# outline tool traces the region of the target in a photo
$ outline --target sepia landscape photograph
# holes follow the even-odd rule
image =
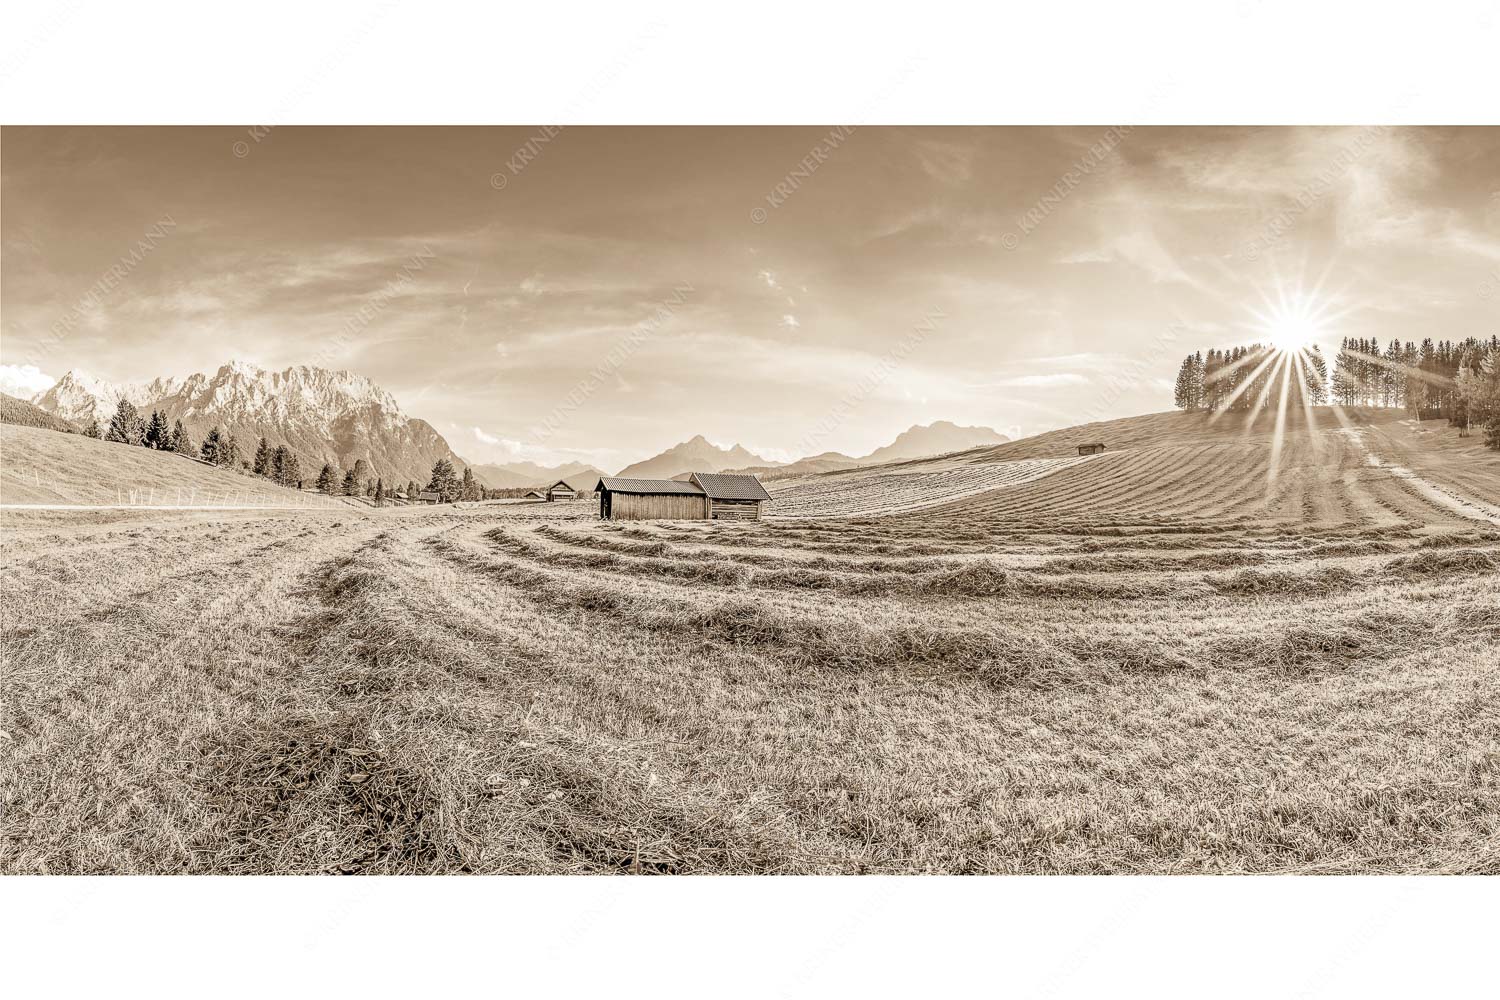
[[[3,257],[0,459],[0,870],[7,874],[1496,874],[1500,861],[1500,138],[1496,128],[1365,126],[1101,126],[6,127],[0,137]]]

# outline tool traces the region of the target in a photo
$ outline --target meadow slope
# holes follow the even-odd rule
[[[1038,873],[1500,872],[1500,522],[1500,457],[1446,428],[1372,411],[1319,412],[1290,419],[1281,440],[1263,426],[1168,413],[1076,429],[947,457],[774,484],[776,516],[758,523],[598,523],[590,503],[296,512],[1,511],[4,676],[0,680],[0,872]],[[1111,444],[1105,455],[1079,460],[1075,444],[1097,438]]]
[[[280,487],[265,479],[231,471],[173,453],[149,450],[36,427],[0,423],[0,505],[304,507],[346,507],[340,500]]]

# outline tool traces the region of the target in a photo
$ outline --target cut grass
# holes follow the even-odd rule
[[[170,873],[673,873],[989,872],[993,873],[1500,872],[1500,573],[1494,533],[1389,484],[1326,440],[1331,467],[1263,483],[1264,446],[1202,428],[1191,455],[1146,445],[1185,419],[1149,421],[1107,478],[1077,468],[916,516],[724,523],[603,524],[560,506],[326,513],[1,512],[0,871]],[[1317,470],[1305,436],[1287,444],[1294,468]],[[1451,482],[1488,482],[1479,468],[1454,471]]]

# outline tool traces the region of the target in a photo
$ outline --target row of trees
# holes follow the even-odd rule
[[[456,474],[452,463],[447,458],[441,458],[434,464],[426,491],[439,494],[440,502],[447,503],[459,500],[469,501],[485,499],[488,491],[474,478],[471,468],[465,467],[461,477]]]
[[[286,488],[303,489],[304,482],[297,454],[283,443],[273,446],[262,436],[252,460],[243,460],[234,434],[214,426],[196,450],[179,419],[168,429],[164,413],[153,410],[148,420],[128,400],[120,399],[107,427],[102,429],[93,417],[83,433],[94,438],[197,457],[214,465],[250,472]],[[371,496],[377,506],[383,506],[402,490],[399,484],[387,491],[382,477],[372,475],[367,461],[360,459],[341,476],[333,464],[325,462],[316,480],[317,489],[326,495]],[[427,490],[438,494],[442,502],[483,499],[501,491],[486,491],[467,466],[459,476],[450,460],[441,458],[434,464]],[[418,493],[417,482],[409,480],[403,489],[406,497],[414,500]]]
[[[91,417],[84,429],[85,436],[114,442],[190,455],[195,451],[179,419],[169,430],[163,413],[153,410],[149,419],[144,418],[133,404],[123,399],[118,402],[117,407],[107,426],[101,428],[96,417]]]
[[[1289,405],[1320,405],[1327,402],[1327,364],[1320,351],[1314,346],[1300,355],[1280,354],[1272,348],[1256,343],[1223,351],[1213,349],[1188,355],[1181,364],[1174,389],[1174,405],[1188,411],[1249,411],[1280,404],[1284,385]]]
[[[1175,384],[1174,405],[1188,411],[1249,411],[1280,402],[1283,384],[1287,387],[1290,405],[1333,403],[1343,406],[1402,408],[1418,419],[1445,419],[1465,437],[1476,427],[1484,429],[1486,446],[1500,450],[1500,336],[1484,340],[1402,342],[1393,339],[1384,349],[1373,339],[1344,338],[1330,378],[1324,359],[1316,345],[1298,354],[1276,352],[1261,345],[1194,353],[1183,360]]]
[[[1461,404],[1458,377],[1463,368],[1477,369],[1485,356],[1500,348],[1500,338],[1483,341],[1473,337],[1460,342],[1425,339],[1420,343],[1392,340],[1384,349],[1373,339],[1345,338],[1334,370],[1332,390],[1333,399],[1343,405],[1402,408],[1421,419],[1452,418]]]

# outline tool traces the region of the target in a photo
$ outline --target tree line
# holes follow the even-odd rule
[[[1188,355],[1181,364],[1174,388],[1174,404],[1183,410],[1221,412],[1254,411],[1280,402],[1283,384],[1287,387],[1288,403],[1321,405],[1327,402],[1327,364],[1316,345],[1301,354],[1300,363],[1287,354],[1284,364],[1276,362],[1277,352],[1272,348],[1256,343],[1224,350],[1213,349]]]
[[[102,428],[92,416],[83,433],[96,439],[182,454],[216,465],[254,474],[287,488],[305,489],[297,453],[283,444],[272,446],[262,435],[252,460],[243,460],[234,434],[213,426],[200,447],[195,448],[179,419],[168,430],[164,414],[154,409],[148,419],[128,400],[120,399],[107,427]],[[373,476],[366,460],[360,459],[341,476],[334,464],[325,462],[316,480],[317,491],[330,496],[366,496],[372,498],[376,506],[384,506],[403,490],[399,483],[388,490],[381,476]],[[466,466],[459,476],[450,460],[443,457],[434,463],[426,491],[438,494],[440,502],[481,500],[502,495],[501,490],[487,490]],[[404,488],[404,498],[415,501],[419,492],[416,481],[409,479]]]
[[[1465,438],[1473,428],[1483,429],[1485,445],[1500,451],[1500,336],[1484,340],[1472,337],[1461,341],[1391,341],[1383,348],[1375,339],[1343,338],[1330,379],[1322,354],[1315,345],[1300,354],[1300,369],[1293,363],[1285,380],[1295,396],[1315,406],[1330,401],[1342,406],[1402,408],[1418,419],[1446,419]],[[1281,367],[1272,360],[1275,352],[1261,344],[1221,351],[1197,352],[1183,359],[1175,384],[1174,405],[1188,411],[1250,411],[1280,400]]]

